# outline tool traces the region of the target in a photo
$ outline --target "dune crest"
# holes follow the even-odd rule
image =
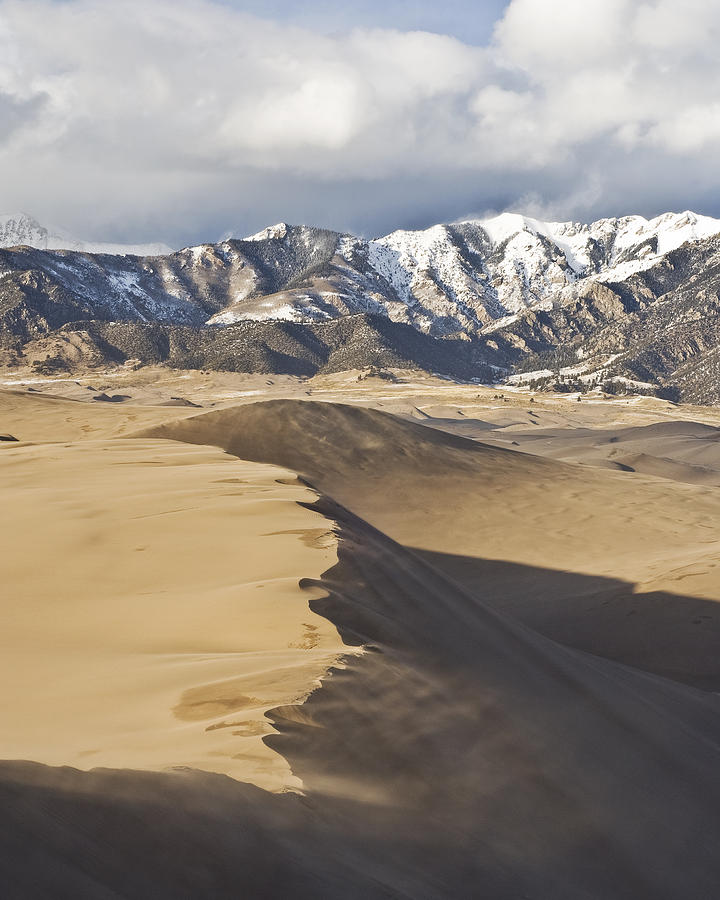
[[[45,679],[39,688],[27,677],[5,695],[24,762],[0,762],[0,862],[4,876],[22,898],[56,894],[170,900],[179,896],[396,898],[491,897],[495,900],[674,900],[713,896],[720,881],[720,705],[715,624],[714,611],[717,493],[713,486],[550,459],[484,443],[512,438],[466,407],[464,435],[451,434],[453,410],[411,422],[401,392],[386,400],[406,418],[358,405],[285,399],[214,410],[102,408],[39,400],[67,426],[69,443],[7,444],[2,460],[13,523],[8,583],[27,585],[11,606],[9,676],[36,671]],[[49,693],[65,731],[47,741],[47,722],[26,718],[48,700],[49,671],[55,679]],[[60,599],[69,615],[65,625],[38,621],[40,608]],[[75,740],[109,735],[102,757],[80,756]],[[31,557],[43,545],[55,569],[32,572]],[[96,721],[79,728],[78,699],[89,699]],[[72,759],[73,768],[47,766],[49,749]],[[161,768],[170,761],[185,764],[171,772],[133,771],[134,766]],[[98,642],[98,658],[90,659],[87,641]],[[83,415],[96,429],[84,437]]]
[[[586,651],[720,692],[720,570],[715,523],[720,512],[716,491],[697,485],[589,467],[515,451],[446,432],[375,409],[330,402],[283,399],[232,407],[166,423],[144,434],[221,447],[237,457],[284,466],[301,474],[319,493],[332,498],[404,546],[409,547],[472,592],[482,591],[495,607],[548,636]],[[661,423],[650,430],[657,432],[717,434],[717,429],[691,423]]]
[[[163,441],[88,440],[69,445],[19,445],[3,454],[2,581],[14,587],[4,596],[0,662],[0,708],[3,725],[2,756],[84,768],[101,766],[156,769],[182,765],[222,773],[275,790],[302,787],[285,760],[261,741],[272,728],[264,713],[276,705],[303,701],[346,650],[333,626],[310,611],[307,603],[319,590],[299,587],[304,578],[317,577],[337,559],[333,524],[299,503],[316,499],[291,473],[276,467],[235,460],[216,450]]]

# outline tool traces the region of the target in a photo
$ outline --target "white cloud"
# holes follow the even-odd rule
[[[579,2],[564,0],[513,0],[496,30],[496,38],[502,50],[504,61],[536,75],[539,81],[556,76],[569,69],[592,67],[617,60],[620,56],[624,37],[622,32],[623,22],[633,4],[633,0],[583,0]]]
[[[516,207],[523,199],[566,216],[661,210],[658,204],[695,205],[717,188],[714,160],[720,145],[720,111],[717,95],[720,7],[705,0],[582,0],[512,0],[492,42],[482,49],[439,34],[370,29],[328,34],[249,16],[206,0],[65,0],[0,0],[0,209],[24,208],[75,228],[104,229],[109,236],[138,237],[143,224],[160,238],[235,228],[253,230],[278,217],[380,231],[502,203]]]
[[[720,29],[720,7],[705,0],[661,0],[639,3],[634,0],[584,0],[570,5],[562,0],[514,0],[496,31],[496,51],[500,62],[522,74],[533,91],[532,115],[535,133],[541,141],[557,141],[566,147],[580,147],[591,140],[606,140],[619,151],[631,147],[682,153],[715,140],[715,124],[699,125],[701,119],[717,120],[717,83],[720,67],[716,50]],[[681,133],[686,126],[692,133],[685,138]]]

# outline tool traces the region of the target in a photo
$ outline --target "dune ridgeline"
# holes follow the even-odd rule
[[[720,675],[717,548],[717,429],[674,424],[659,432],[613,433],[613,446],[630,440],[621,462],[576,433],[553,458],[532,429],[504,435],[399,405],[393,413],[363,405],[290,399],[250,402],[206,412],[123,405],[116,409],[8,393],[4,399],[8,428],[26,428],[27,440],[3,447],[7,583],[16,584],[3,639],[5,740],[0,775],[3,823],[0,875],[19,897],[522,898],[553,900],[715,897],[720,887]],[[659,472],[645,443],[660,439],[676,448]],[[38,431],[43,416],[54,438]],[[32,568],[39,552],[49,564]]]

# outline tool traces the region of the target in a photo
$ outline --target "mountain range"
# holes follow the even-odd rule
[[[636,216],[603,219],[591,224],[545,222],[514,214],[406,231],[371,240],[307,226],[275,225],[249,237],[171,251],[166,248],[73,244],[26,217],[0,217],[0,361],[10,367],[33,365],[44,371],[71,371],[80,366],[118,364],[130,359],[178,366],[311,374],[331,367],[414,366],[454,377],[583,390],[598,386],[614,392],[632,390],[700,403],[720,403],[720,220],[685,212],[668,213],[649,220]]]

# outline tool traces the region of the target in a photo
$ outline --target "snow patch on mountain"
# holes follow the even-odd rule
[[[0,215],[0,247],[27,246],[44,250],[67,250],[79,252],[114,255],[157,256],[169,254],[173,250],[163,243],[138,244],[125,244],[83,241],[56,229],[52,230],[42,225],[29,215],[22,213]]]
[[[281,240],[286,237],[288,230],[288,225],[285,223],[279,223],[269,226],[254,234],[243,238],[242,240],[249,241]]]
[[[154,251],[135,259],[126,247],[98,254],[61,250],[46,252],[16,249],[3,252],[3,280],[22,266],[41,270],[88,306],[118,319],[224,325],[247,320],[321,321],[361,313],[378,314],[436,336],[487,334],[510,325],[528,309],[547,312],[597,291],[597,283],[620,281],[651,266],[688,241],[697,241],[720,234],[720,221],[688,212],[668,213],[649,220],[636,216],[603,219],[593,223],[547,222],[509,212],[491,218],[438,225],[420,231],[402,230],[371,240],[316,228],[278,223],[244,239],[201,245],[157,257]],[[46,247],[63,240],[28,217],[0,217],[0,242]]]
[[[245,266],[244,283],[227,308],[212,316],[213,325],[248,319],[276,317],[301,321],[371,311],[437,335],[486,332],[508,324],[526,309],[548,310],[577,298],[588,283],[620,280],[655,264],[665,254],[685,243],[720,233],[720,221],[688,212],[667,214],[648,220],[638,216],[603,219],[593,223],[547,222],[510,212],[490,218],[436,225],[424,230],[399,230],[372,240],[279,222],[235,244]],[[266,305],[259,303],[264,288]]]
[[[660,258],[685,243],[720,234],[720,220],[688,212],[668,213],[649,220],[639,216],[603,219],[590,224],[567,222],[546,222],[509,212],[495,217],[436,226],[423,231],[397,231],[369,243],[368,261],[392,286],[399,299],[411,304],[421,296],[438,290],[459,307],[461,318],[476,319],[486,328],[493,328],[493,320],[504,319],[529,307],[545,308],[551,297],[557,302],[574,295],[578,282],[587,279],[601,281],[619,280],[654,265]]]

